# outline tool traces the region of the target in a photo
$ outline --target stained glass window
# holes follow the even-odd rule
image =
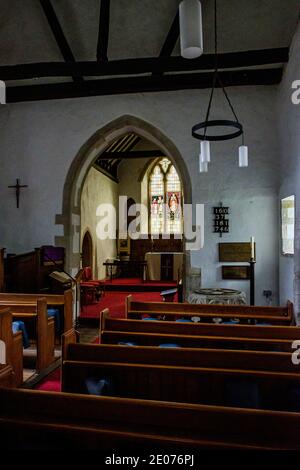
[[[155,234],[160,233],[174,233],[181,234],[183,229],[182,224],[182,196],[181,183],[177,171],[169,159],[164,158],[156,164],[151,173],[149,181],[150,211],[150,223],[151,233]]]
[[[294,238],[295,216],[295,196],[290,196],[281,200],[281,209],[282,241],[282,255],[294,255]]]

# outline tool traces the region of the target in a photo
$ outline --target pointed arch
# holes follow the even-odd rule
[[[90,169],[98,157],[115,139],[127,133],[135,133],[151,142],[161,150],[172,162],[181,178],[184,201],[187,203],[192,203],[191,180],[184,160],[178,149],[172,141],[162,132],[156,127],[144,120],[132,115],[125,115],[112,121],[94,133],[83,145],[75,157],[68,172],[64,187],[62,213],[56,216],[56,224],[63,226],[63,236],[56,238],[56,244],[66,247],[66,266],[69,271],[75,274],[80,262],[80,250],[81,246],[80,233],[80,209],[81,193],[85,180]]]

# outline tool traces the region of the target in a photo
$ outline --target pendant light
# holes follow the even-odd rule
[[[192,127],[192,136],[201,141],[201,158],[202,162],[210,162],[210,152],[209,143],[212,141],[224,141],[236,138],[244,134],[243,126],[239,121],[234,108],[231,102],[227,91],[222,81],[222,79],[218,69],[218,42],[217,19],[217,0],[214,0],[214,22],[215,44],[215,70],[213,76],[212,86],[207,110],[205,120],[197,124]],[[233,116],[233,119],[214,120],[210,120],[210,114],[215,90],[216,86],[220,87],[223,93],[224,97]],[[243,144],[239,149],[239,167],[248,167],[248,147]],[[223,134],[216,132],[218,128],[225,128],[229,130]],[[212,134],[208,132],[208,129],[214,129],[215,133]]]
[[[202,10],[200,0],[183,0],[179,6],[180,41],[181,51],[181,57],[188,59],[193,59],[202,55],[203,51],[203,42],[202,19]]]

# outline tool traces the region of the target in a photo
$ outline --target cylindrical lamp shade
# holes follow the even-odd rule
[[[201,141],[200,146],[200,151],[201,161],[206,163],[210,162],[210,142],[205,140],[206,141]]]
[[[243,145],[239,147],[239,167],[248,167],[248,147]]]
[[[203,162],[201,161],[201,157],[200,155],[199,168],[200,173],[207,173],[208,171],[208,164],[207,162]]]
[[[202,12],[200,0],[184,0],[180,3],[179,8],[180,34],[181,56],[187,59],[193,59],[202,55],[203,51],[203,42],[202,19]]]

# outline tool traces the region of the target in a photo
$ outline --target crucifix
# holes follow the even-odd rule
[[[20,192],[22,188],[26,188],[29,186],[27,185],[20,185],[20,180],[18,179],[16,179],[16,185],[12,186],[8,186],[8,188],[12,188],[15,189],[16,194],[16,198],[17,208],[19,208]]]

